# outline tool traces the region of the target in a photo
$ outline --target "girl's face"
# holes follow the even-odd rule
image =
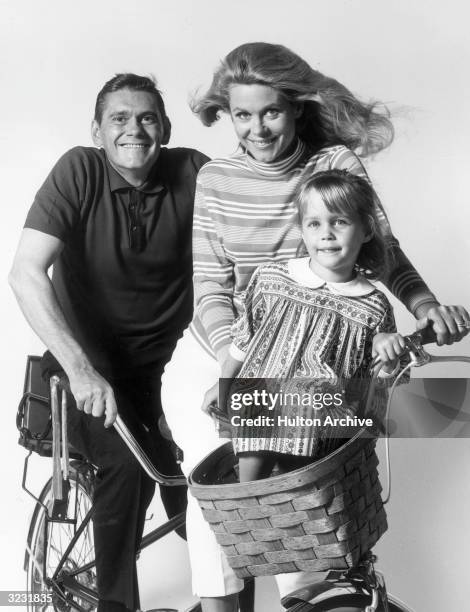
[[[370,239],[358,217],[329,211],[325,205],[320,195],[316,190],[312,189],[309,193],[302,221],[302,236],[310,257],[310,266],[313,272],[326,281],[335,282],[346,282],[352,279],[354,266],[363,243]]]
[[[254,84],[252,85],[232,85],[230,89],[230,112],[235,131],[241,144],[253,158],[260,162],[271,163],[280,159],[290,152],[290,147],[296,138],[296,119],[300,116],[302,109],[301,105],[292,105],[276,90],[266,85]]]

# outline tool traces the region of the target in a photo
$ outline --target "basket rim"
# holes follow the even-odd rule
[[[367,443],[376,441],[377,437],[372,435],[367,428],[362,428],[342,446],[324,457],[303,467],[285,473],[259,480],[243,482],[219,484],[200,483],[194,480],[204,468],[209,459],[225,453],[228,447],[232,448],[232,441],[226,442],[205,456],[191,471],[188,478],[188,484],[193,494],[196,498],[205,491],[220,491],[221,499],[231,491],[232,497],[246,497],[251,488],[256,495],[268,494],[285,489],[279,485],[286,483],[287,478],[291,481],[302,477],[311,471],[318,478],[332,470],[340,455],[342,464],[348,455],[354,455],[359,449],[352,447],[362,437],[364,447]],[[292,488],[292,482],[288,483],[288,488]],[[297,486],[303,486],[301,480]]]

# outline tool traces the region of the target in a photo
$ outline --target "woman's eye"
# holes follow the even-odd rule
[[[237,112],[235,115],[236,118],[242,121],[244,121],[248,120],[250,116],[249,113],[245,112]]]
[[[273,108],[272,109],[268,109],[265,114],[265,116],[269,119],[273,119],[278,117],[280,113],[279,109]]]

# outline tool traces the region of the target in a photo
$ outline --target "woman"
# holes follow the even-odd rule
[[[196,309],[193,324],[180,341],[163,378],[163,407],[175,441],[184,451],[183,471],[187,475],[198,462],[221,443],[209,418],[198,410],[205,391],[215,384],[228,353],[231,326],[241,307],[241,297],[255,268],[264,262],[286,260],[295,256],[300,240],[300,232],[292,196],[302,174],[338,168],[366,177],[365,170],[353,150],[364,156],[385,148],[393,140],[393,128],[386,114],[379,112],[375,105],[362,103],[338,82],[315,71],[301,58],[283,46],[264,43],[249,43],[236,48],[222,62],[207,93],[194,103],[194,110],[205,125],[213,125],[221,111],[230,114],[240,147],[233,156],[208,162],[199,172],[195,206],[193,238],[195,300]],[[193,589],[202,599],[204,612],[235,610],[236,594],[244,585],[230,569],[194,499],[190,495],[187,518],[188,539],[193,575]],[[386,284],[424,326],[432,320],[440,344],[460,339],[467,331],[469,316],[462,307],[442,307],[403,253],[392,234],[382,207],[377,212],[395,259],[395,264]],[[300,586],[292,575],[284,577],[283,591]]]

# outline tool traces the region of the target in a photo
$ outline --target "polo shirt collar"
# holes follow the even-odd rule
[[[374,285],[362,275],[358,273],[355,278],[350,281],[341,283],[328,282],[324,280],[312,271],[309,264],[310,257],[299,258],[288,260],[288,271],[291,277],[298,283],[304,286],[315,289],[322,287],[327,287],[332,293],[343,296],[356,297],[368,295],[375,290]]]
[[[108,170],[109,184],[111,192],[122,190],[127,190],[134,189],[149,194],[161,192],[165,187],[163,177],[160,176],[159,169],[162,155],[164,155],[164,150],[162,149],[156,163],[151,170],[146,182],[141,186],[136,188],[126,181],[113,167],[110,163],[104,150],[102,150]]]

